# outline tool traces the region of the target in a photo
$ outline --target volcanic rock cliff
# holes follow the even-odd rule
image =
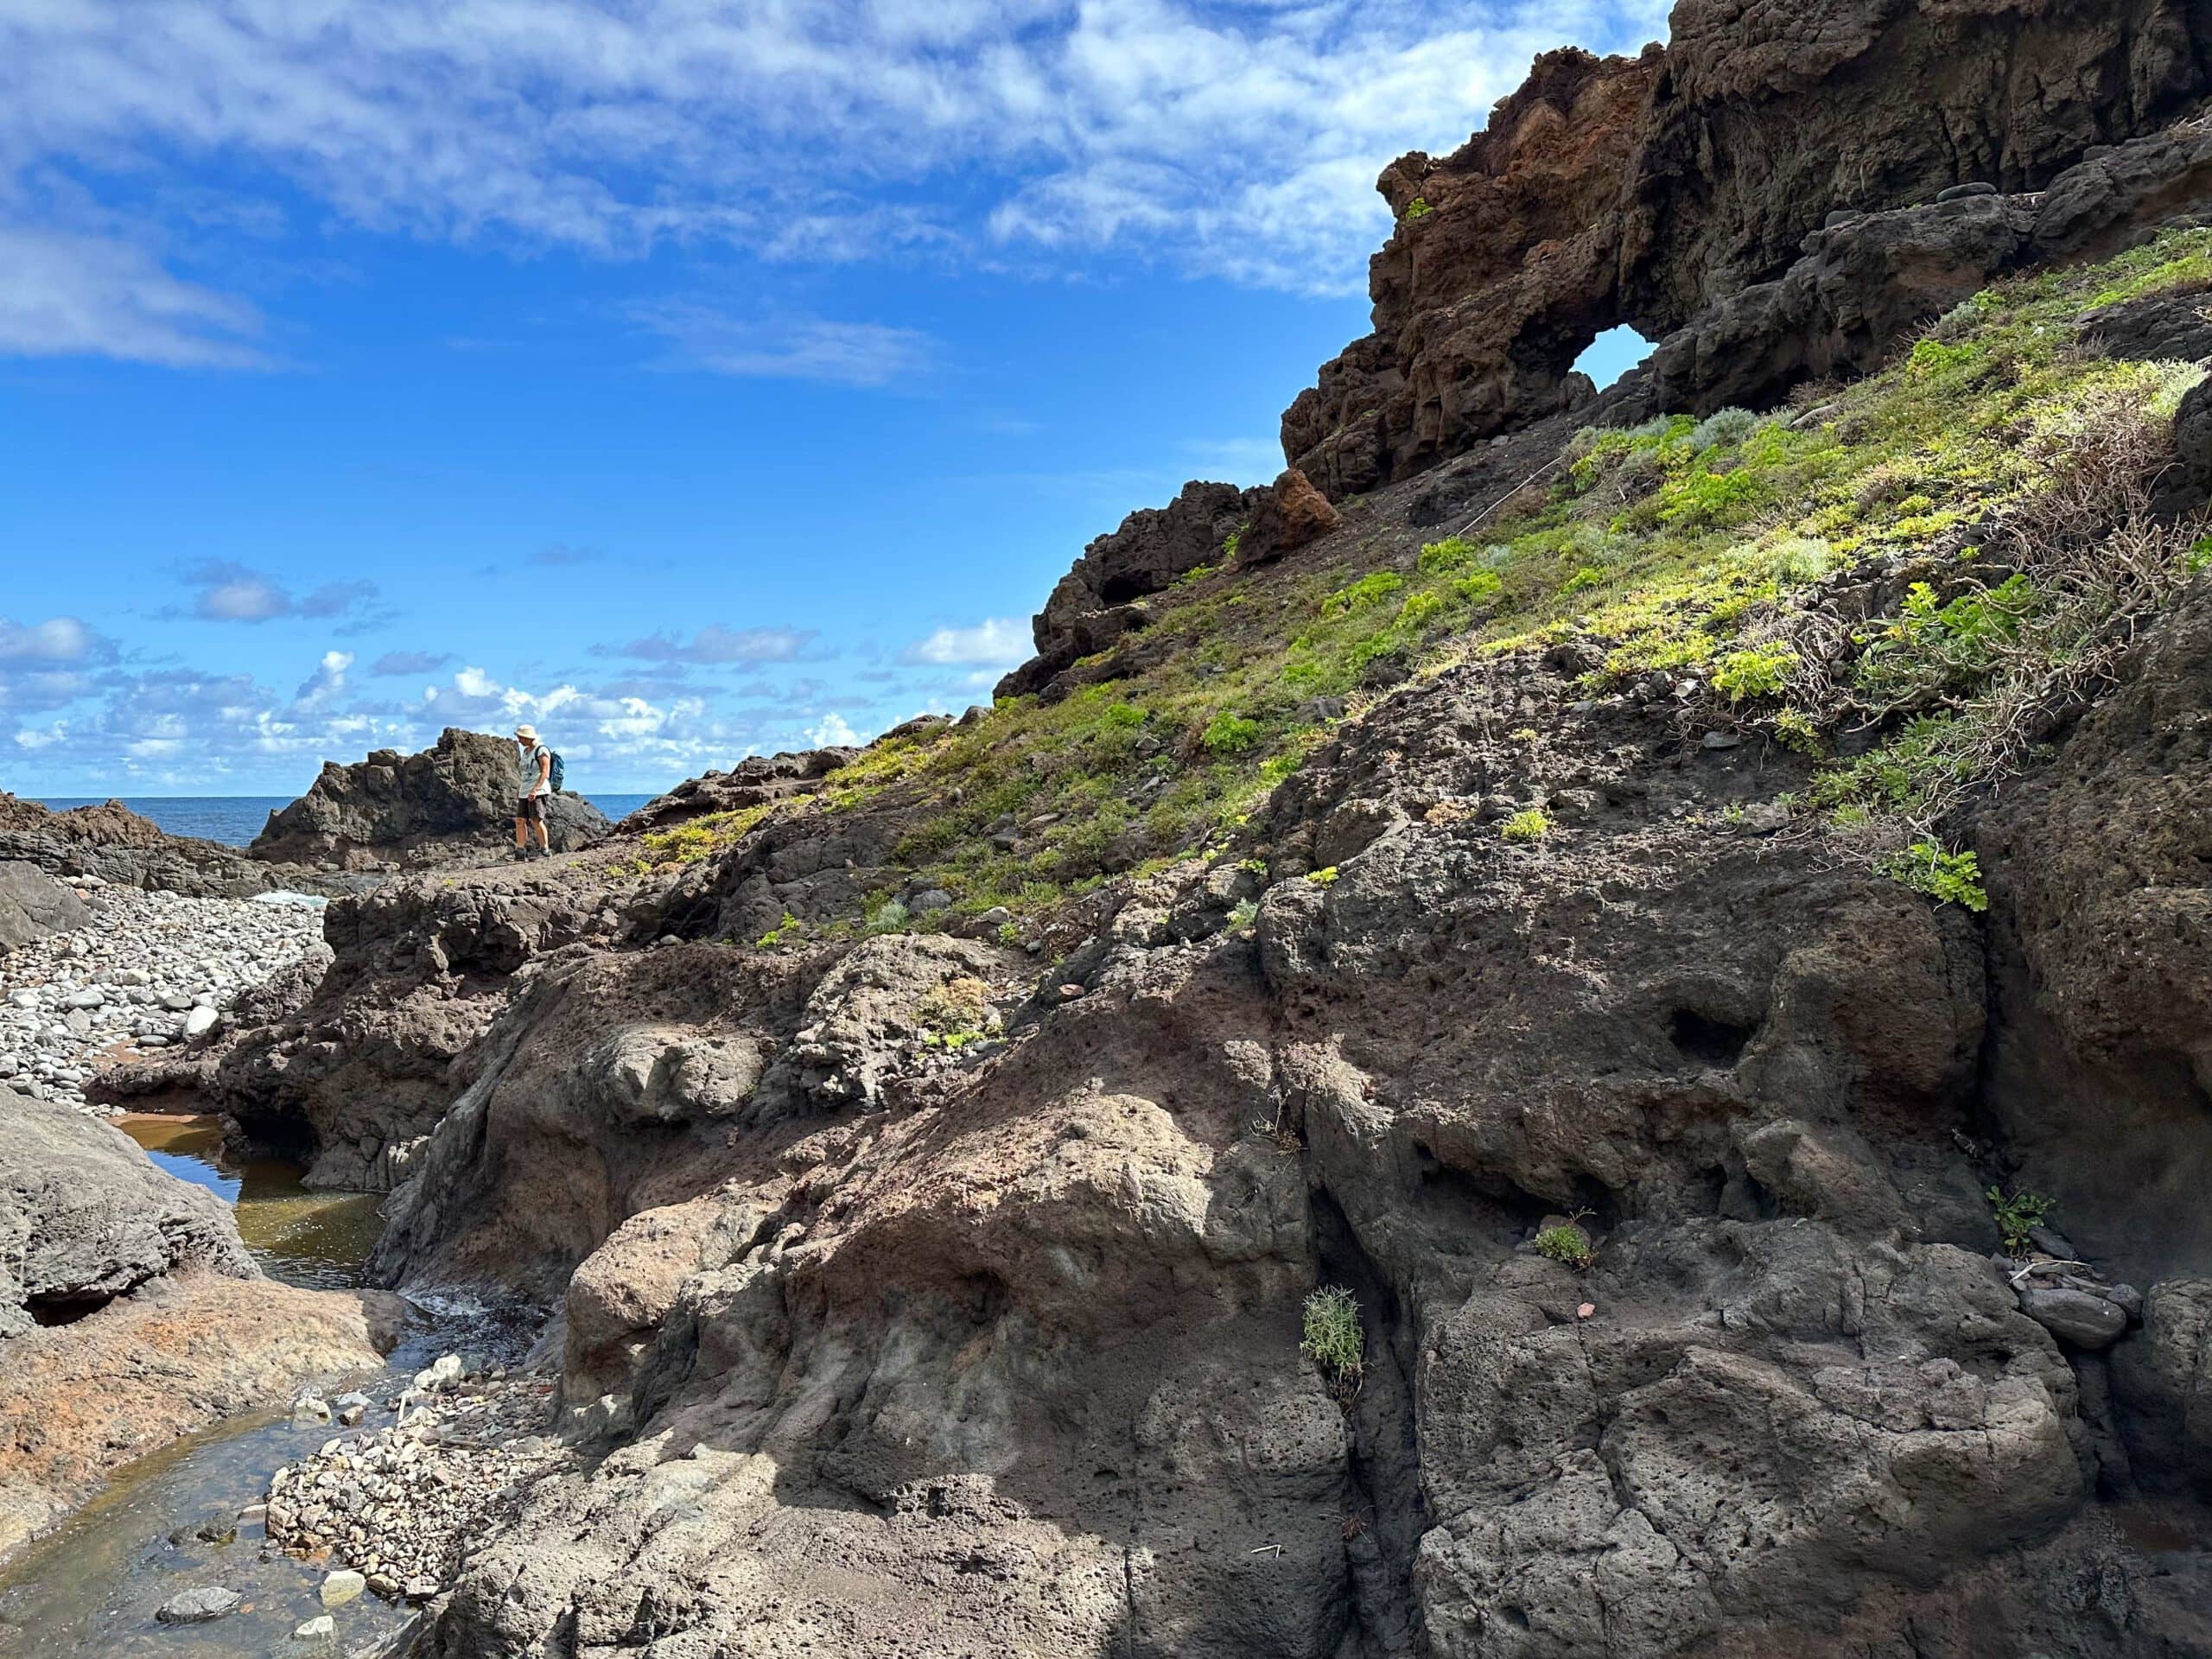
[[[2212,53],[2212,19],[2195,0],[1972,0],[1958,5],[1861,0],[1682,0],[1671,18],[1671,43],[1632,60],[1553,53],[1465,147],[1440,161],[1417,152],[1392,163],[1379,184],[1400,224],[1371,266],[1375,330],[1329,364],[1282,417],[1285,455],[1333,497],[1363,492],[1421,470],[1497,433],[1587,400],[1592,389],[1571,366],[1597,334],[1623,323],[1662,340],[1753,286],[1784,276],[1808,237],[1835,217],[1910,207],[1972,182],[2005,191],[2037,190],[2099,147],[2152,132],[2200,102]]]
[[[331,906],[334,963],[309,1005],[235,1041],[219,1071],[241,1126],[392,1189],[382,1276],[543,1304],[568,1454],[537,1470],[428,1611],[416,1652],[1263,1656],[2106,1656],[2212,1655],[2212,577],[2205,575],[2212,255],[2200,5],[1684,0],[1670,48],[1628,62],[1554,55],[1459,156],[1385,175],[1402,223],[1377,266],[1378,324],[1292,412],[1292,471],[1266,493],[1200,485],[1093,543],[1038,620],[1039,655],[991,709],[702,782],[586,852],[395,883]],[[1649,370],[1597,402],[1564,378],[1588,333],[1624,316],[1671,335]]]

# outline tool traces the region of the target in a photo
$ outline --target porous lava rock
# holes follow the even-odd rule
[[[506,739],[448,727],[431,748],[410,756],[383,749],[353,765],[328,762],[306,794],[275,813],[248,849],[256,859],[340,869],[372,869],[419,865],[491,851],[511,840],[519,784],[516,746]],[[550,799],[547,818],[555,849],[573,850],[603,838],[610,828],[605,817],[580,795],[567,791]]]

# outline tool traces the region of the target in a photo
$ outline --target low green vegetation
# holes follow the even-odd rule
[[[1540,1255],[1578,1272],[1586,1272],[1596,1262],[1596,1247],[1583,1227],[1573,1220],[1544,1228],[1536,1234],[1532,1244]]]
[[[2164,526],[2148,512],[2142,481],[2169,459],[2171,415],[2203,372],[2193,364],[2113,361],[2081,346],[2078,325],[2101,305],[2212,283],[2212,231],[2184,231],[2107,264],[2001,283],[1941,321],[1887,369],[1851,386],[1808,388],[1788,410],[1676,416],[1579,435],[1554,469],[1482,522],[1425,543],[1340,533],[1325,556],[1227,573],[1205,568],[1139,603],[1145,626],[1071,671],[1065,696],[1002,698],[986,717],[874,744],[812,800],[703,819],[646,838],[649,860],[682,863],[729,847],[788,812],[880,815],[901,825],[881,893],[837,926],[871,932],[954,924],[1002,905],[1026,922],[1110,881],[1235,851],[1270,795],[1306,766],[1336,727],[1408,682],[1491,653],[1571,645],[1588,664],[1583,695],[1603,698],[1667,675],[1666,693],[1744,736],[1807,759],[1801,824],[1936,899],[1977,909],[1985,899],[1971,855],[1948,851],[1945,818],[1972,793],[2023,762],[2054,711],[2108,678],[2123,644],[2212,552],[2196,529]],[[1500,824],[1502,842],[1527,849],[1556,832],[1534,809]],[[952,909],[908,918],[893,896],[926,884],[952,895]],[[1832,602],[1838,586],[1884,599],[1873,615]]]
[[[2041,1225],[2056,1205],[2050,1198],[2023,1190],[2007,1196],[1999,1186],[1992,1185],[1984,1195],[1990,1205],[2005,1253],[2016,1258],[2027,1255],[2032,1247],[2031,1230]]]
[[[1542,841],[1552,830],[1552,821],[1541,810],[1531,808],[1515,812],[1503,820],[1500,827],[1500,835],[1504,841],[1516,844],[1529,844]]]
[[[1308,1294],[1302,1306],[1300,1351],[1313,1360],[1333,1382],[1356,1382],[1362,1371],[1363,1360],[1363,1337],[1358,1301],[1351,1290],[1339,1287],[1323,1287]]]
[[[1904,885],[1943,903],[1955,904],[1978,914],[1986,910],[1987,902],[1975,853],[1951,853],[1934,842],[1919,842],[1881,861],[1882,871]]]

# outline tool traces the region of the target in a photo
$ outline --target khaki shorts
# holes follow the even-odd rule
[[[534,795],[522,798],[518,801],[515,815],[518,820],[542,823],[545,819],[545,797]]]

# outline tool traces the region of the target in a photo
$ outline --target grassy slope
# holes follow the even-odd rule
[[[1056,704],[1014,698],[971,725],[877,742],[819,798],[776,811],[899,813],[908,825],[895,856],[971,915],[998,905],[1038,913],[1113,876],[1231,849],[1256,807],[1341,718],[1355,719],[1392,684],[1474,655],[1580,641],[1598,697],[1656,671],[1697,677],[1709,717],[1832,759],[1802,810],[1829,833],[1880,849],[1930,838],[1961,788],[2021,758],[2025,707],[2094,676],[2113,616],[2155,606],[2198,560],[2187,536],[2145,527],[2133,474],[2158,456],[2178,400],[2202,375],[2190,365],[2114,362],[2080,347],[2081,319],[2118,302],[2212,285],[2212,232],[2189,232],[2096,267],[1999,285],[1942,321],[1889,370],[1849,388],[1813,389],[1784,412],[1662,420],[1631,431],[1584,432],[1543,478],[1478,530],[1412,550],[1363,516],[1293,565],[1245,572],[1232,555],[1150,601],[1151,626],[1079,670],[1093,681]],[[646,861],[685,861],[733,846],[772,810],[755,808],[646,838]],[[1823,597],[1866,575],[1898,595],[1875,620],[1847,626]]]

